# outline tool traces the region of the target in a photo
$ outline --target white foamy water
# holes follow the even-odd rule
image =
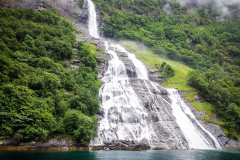
[[[194,120],[200,128],[206,132],[211,138],[214,141],[216,148],[221,148],[221,147],[216,138],[201,125],[195,118],[195,117],[189,108],[183,101],[178,92],[176,89],[167,89],[169,94],[169,96],[172,101],[172,102],[171,106],[173,110],[173,114],[184,135],[188,142],[188,144],[190,148],[199,149],[209,149],[213,148],[213,144],[206,139],[199,131],[190,119],[190,118]]]
[[[125,48],[120,45],[115,45],[115,47],[116,47],[118,51],[123,52],[128,54],[129,59],[131,59],[135,67],[136,67],[137,77],[141,79],[145,79],[148,80],[148,74],[147,70],[143,64],[142,63],[142,62],[137,59],[134,54],[129,53]]]
[[[135,78],[140,84],[136,87],[140,86],[145,87],[145,98],[151,102],[151,111],[157,114],[159,120],[158,124],[163,127],[165,132],[171,136],[171,143],[178,144],[177,148],[188,149],[204,149],[221,148],[221,147],[216,138],[199,123],[189,108],[181,98],[176,89],[167,89],[169,98],[171,102],[160,96],[153,93],[153,89],[157,92],[161,86],[153,82],[149,81],[147,69],[134,55],[128,52],[125,48],[118,44],[111,44],[105,41],[106,51],[112,58],[109,62],[108,69],[101,80],[103,83],[102,87],[100,88],[99,97],[102,115],[102,118],[99,122],[100,124],[98,128],[98,136],[90,143],[93,145],[102,145],[104,141],[127,140],[135,140],[139,142],[143,140],[147,140],[152,148],[154,148],[156,144],[160,144],[164,146],[168,149],[170,149],[168,145],[164,142],[164,139],[160,139],[153,127],[154,124],[152,118],[149,114],[149,109],[145,108],[143,103],[134,90],[135,86],[131,86],[130,79],[127,74],[125,65],[118,56],[117,53],[125,53],[134,66],[133,70],[135,70],[137,75]],[[93,37],[98,38],[96,19],[96,14],[94,6],[91,0],[88,0],[89,4],[89,32]],[[175,126],[171,126],[171,123],[177,123],[189,146],[186,147],[183,139],[177,130]]]
[[[126,69],[122,61],[120,61],[115,51],[115,50],[119,50],[119,46],[105,42],[106,46],[106,52],[111,55],[112,55],[112,59],[109,63],[108,71],[105,74],[104,78],[102,79],[105,83],[100,89],[100,93],[101,101],[100,105],[103,110],[105,114],[103,119],[100,122],[98,130],[98,136],[91,144],[97,145],[101,145],[104,141],[121,140],[137,140],[139,141],[145,138],[146,139],[151,140],[152,137],[156,136],[152,128],[148,123],[148,115],[146,110],[140,102],[138,97],[131,86],[128,80],[128,77],[126,73]]]
[[[95,38],[99,38],[99,35],[97,25],[96,13],[94,4],[93,3],[91,0],[86,0],[88,1],[88,5],[89,19],[88,23],[89,31],[90,35]]]

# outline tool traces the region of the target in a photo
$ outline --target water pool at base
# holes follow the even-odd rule
[[[61,151],[55,152],[57,151],[23,151],[19,152],[15,151],[0,151],[0,160],[159,160],[215,160],[240,160],[240,149],[222,149],[220,150],[171,150],[155,151],[151,150],[145,151],[67,151],[65,152]]]

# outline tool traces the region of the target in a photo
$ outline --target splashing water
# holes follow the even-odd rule
[[[104,141],[121,140],[137,140],[139,141],[144,138],[151,139],[152,136],[156,136],[153,130],[148,124],[147,112],[145,108],[140,104],[140,101],[137,96],[133,89],[130,85],[124,64],[119,59],[115,51],[115,50],[119,50],[119,46],[117,45],[110,44],[110,48],[115,48],[113,50],[109,50],[107,46],[105,51],[113,57],[113,58],[109,63],[108,71],[106,72],[104,78],[101,80],[106,83],[100,88],[101,106],[105,113],[104,118],[100,121],[100,125],[98,129],[98,138],[96,138],[94,144],[97,145],[101,145]],[[109,44],[106,41],[106,46]]]
[[[118,44],[111,44],[105,41],[106,51],[112,58],[109,62],[108,69],[101,80],[104,83],[100,89],[99,95],[101,116],[100,124],[98,128],[98,136],[90,143],[93,145],[103,145],[104,141],[109,142],[119,140],[134,140],[140,142],[144,140],[148,141],[149,145],[153,148],[160,145],[167,149],[173,148],[173,146],[182,149],[204,149],[221,148],[221,147],[216,138],[197,121],[188,106],[182,100],[176,89],[165,89],[153,82],[149,81],[146,67],[132,54],[128,52],[125,48]],[[96,14],[94,6],[91,0],[88,0],[89,8],[89,32],[93,37],[98,38],[96,19]],[[136,77],[130,77],[126,70],[126,63],[132,63],[131,70],[136,72]],[[167,91],[168,98],[163,98],[160,88]],[[152,114],[157,114],[158,122],[153,122]],[[188,144],[184,144],[186,140]]]
[[[199,149],[207,149],[212,148],[213,145],[215,149],[216,148],[221,148],[216,138],[201,125],[195,118],[195,117],[191,111],[186,105],[181,98],[176,89],[167,89],[170,97],[172,101],[172,104],[173,114],[175,118],[176,116],[176,120],[186,138],[188,142],[190,148]],[[203,131],[209,135],[214,142],[215,143],[211,144],[213,142],[208,141],[205,136],[201,133],[199,131],[196,127],[197,124]],[[191,121],[194,121],[196,124],[195,124]]]

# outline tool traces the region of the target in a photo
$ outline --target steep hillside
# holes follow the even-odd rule
[[[18,142],[23,141],[27,142],[32,140],[39,141],[58,136],[68,137],[82,143],[88,143],[96,134],[97,119],[95,115],[99,107],[97,96],[100,84],[98,80],[96,67],[98,62],[95,54],[101,50],[92,45],[83,43],[74,44],[76,38],[73,32],[73,25],[66,19],[62,18],[60,14],[74,21],[81,19],[86,27],[88,17],[86,7],[82,9],[84,5],[84,0],[59,0],[56,4],[56,0],[0,0],[0,6],[13,9],[6,9],[0,8],[0,57],[1,78],[0,97],[1,115],[0,122],[5,125],[0,126],[0,139],[13,139]],[[213,3],[207,4],[194,9],[194,5],[190,6],[191,10],[173,0],[117,0],[93,0],[103,21],[100,26],[103,36],[119,40],[130,40],[140,42],[150,48],[147,54],[142,52],[134,53],[145,63],[156,68],[162,65],[165,60],[175,71],[175,75],[162,84],[166,87],[178,88],[188,93],[186,97],[197,109],[206,111],[207,115],[203,120],[221,125],[225,131],[226,135],[237,140],[240,132],[240,44],[240,22],[237,15],[223,17]],[[77,28],[79,34],[77,39],[96,44]],[[220,117],[221,121],[211,120],[212,115]],[[201,102],[194,102],[197,98]]]
[[[155,0],[143,1],[145,0],[133,1],[123,0],[117,1],[111,0],[107,1],[101,0],[93,0],[100,12],[102,19],[107,25],[102,30],[105,36],[116,39],[126,39],[141,42],[150,47],[155,54],[161,55],[176,61],[181,61],[190,67],[196,70],[189,73],[187,81],[190,86],[198,89],[199,95],[203,97],[205,101],[212,103],[217,107],[212,109],[214,113],[224,121],[224,127],[229,130],[228,136],[238,139],[236,133],[240,133],[240,90],[239,86],[240,64],[240,48],[239,44],[240,40],[240,22],[237,16],[229,16],[222,20],[218,20],[221,15],[217,7],[212,3],[208,4],[189,12],[186,6],[181,6],[177,1]]]
[[[99,108],[98,95],[100,83],[98,77],[96,56],[97,50],[82,42],[75,43],[76,37],[73,31],[73,26],[67,19],[60,16],[52,10],[43,10],[39,12],[34,12],[33,9],[10,9],[0,8],[0,91],[0,128],[0,140],[13,140],[9,143],[16,143],[34,141],[42,141],[51,138],[58,137],[69,138],[83,144],[88,144],[91,138],[96,135],[97,119],[95,115]]]

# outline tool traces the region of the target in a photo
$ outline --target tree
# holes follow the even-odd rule
[[[85,115],[81,112],[77,110],[68,110],[65,115],[63,119],[63,123],[65,128],[65,131],[71,135],[73,135],[75,139],[83,144],[88,144],[92,138],[94,138],[97,134],[97,122],[96,118],[92,117],[89,117]]]

